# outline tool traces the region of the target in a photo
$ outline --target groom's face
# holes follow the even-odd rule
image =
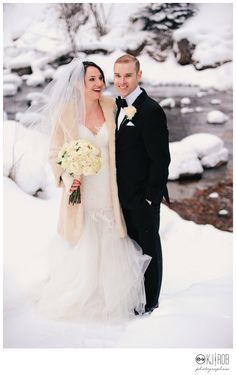
[[[130,93],[136,89],[141,78],[141,71],[137,71],[134,62],[131,62],[127,63],[116,63],[114,66],[114,84],[116,88],[119,93],[123,98],[127,97]]]

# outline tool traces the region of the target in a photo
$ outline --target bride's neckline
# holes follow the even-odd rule
[[[86,126],[83,127],[86,128],[93,136],[97,136],[100,131],[104,126],[105,125],[105,121],[104,121],[101,126],[97,127],[97,132],[95,133],[89,128]]]

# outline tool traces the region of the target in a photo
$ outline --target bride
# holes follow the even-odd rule
[[[104,74],[101,68],[94,63],[75,59],[66,66],[57,81],[51,85],[49,103],[47,107],[46,118],[52,122],[52,128],[49,151],[49,160],[58,186],[62,187],[62,193],[58,224],[58,233],[50,245],[50,274],[42,289],[37,305],[40,312],[52,319],[96,320],[126,319],[145,312],[145,302],[144,275],[152,257],[144,255],[136,243],[127,236],[125,224],[119,203],[116,179],[115,154],[115,117],[116,105],[111,97],[102,95],[102,91],[105,86]],[[68,174],[57,163],[58,153],[65,142],[69,142],[76,139],[85,139],[100,149],[102,165],[100,170],[96,175],[88,176],[81,176],[80,181]],[[81,192],[81,203],[72,205],[68,203],[69,195],[80,185]]]

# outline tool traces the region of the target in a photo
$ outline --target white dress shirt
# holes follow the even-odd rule
[[[133,104],[136,99],[142,92],[142,91],[140,87],[141,86],[137,86],[135,90],[128,95],[128,96],[124,98],[126,101],[128,106]],[[121,108],[120,111],[118,118],[118,131],[120,126],[120,125],[125,115],[123,108]]]

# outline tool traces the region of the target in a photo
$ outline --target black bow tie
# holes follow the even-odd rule
[[[119,95],[116,99],[116,103],[118,108],[123,108],[128,106],[126,100],[121,98]]]

